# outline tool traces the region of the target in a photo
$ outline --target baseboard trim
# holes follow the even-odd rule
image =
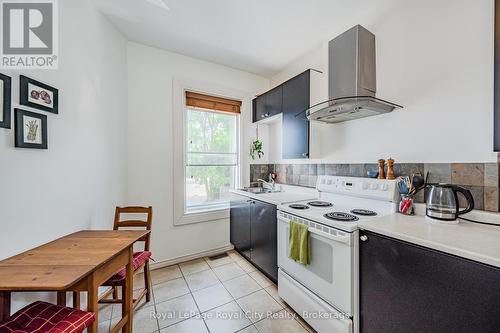
[[[165,267],[192,260],[208,256],[212,256],[220,254],[234,249],[234,245],[230,244],[223,247],[217,248],[196,253],[169,259],[153,262],[152,262],[150,266],[151,270],[159,269]]]

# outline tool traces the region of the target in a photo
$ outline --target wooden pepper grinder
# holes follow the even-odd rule
[[[395,161],[391,158],[390,157],[387,161],[388,168],[387,173],[387,178],[385,178],[389,180],[393,180],[395,179],[394,170],[394,163]]]
[[[385,164],[385,160],[383,159],[379,159],[378,162],[378,169],[379,167],[378,175],[378,179],[385,179],[385,169],[384,171]]]

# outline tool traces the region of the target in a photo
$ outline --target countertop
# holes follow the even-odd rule
[[[397,214],[371,219],[359,223],[359,228],[437,250],[494,266],[500,267],[500,226],[493,226],[463,221],[457,224],[443,224],[434,222],[424,216],[407,216],[397,213]]]
[[[286,190],[281,192],[267,193],[256,194],[240,190],[231,190],[230,192],[235,194],[244,196],[261,201],[279,206],[281,204],[299,201],[316,199],[318,195],[314,195],[311,191],[307,190],[301,191],[288,191]]]

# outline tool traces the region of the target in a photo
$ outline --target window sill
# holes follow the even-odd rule
[[[207,222],[229,219],[230,215],[230,211],[228,207],[224,209],[222,209],[205,211],[189,213],[185,213],[178,218],[174,220],[174,226],[179,226],[191,224]]]

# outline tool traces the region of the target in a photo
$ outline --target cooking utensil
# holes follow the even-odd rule
[[[398,178],[397,183],[398,190],[400,194],[408,194],[410,190],[408,185],[404,178]]]
[[[415,192],[417,192],[423,188],[425,187],[425,181],[424,177],[418,174],[412,176],[412,183],[415,189]]]

